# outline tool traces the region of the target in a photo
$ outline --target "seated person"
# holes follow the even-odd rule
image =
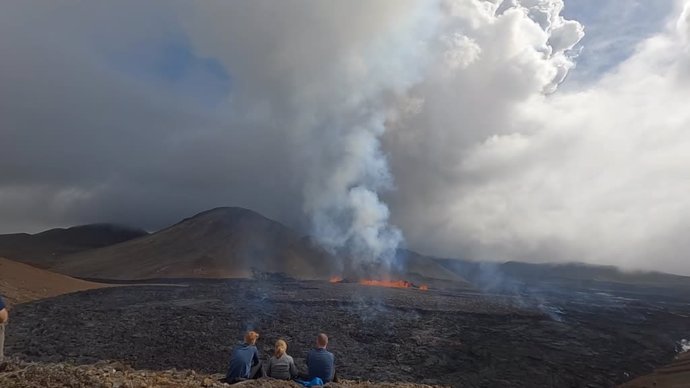
[[[225,380],[230,384],[247,379],[257,379],[265,376],[259,357],[258,350],[255,345],[258,338],[259,334],[253,331],[248,331],[244,338],[244,344],[235,347],[232,352],[228,369]]]
[[[306,359],[306,363],[308,367],[309,380],[317,377],[326,382],[333,381],[335,376],[334,355],[326,350],[328,343],[328,337],[322,333],[317,336],[315,348],[309,351]]]
[[[267,377],[283,380],[290,380],[295,378],[299,375],[296,366],[292,357],[286,353],[287,348],[287,344],[284,340],[280,339],[275,344],[275,353],[268,362],[266,370]]]

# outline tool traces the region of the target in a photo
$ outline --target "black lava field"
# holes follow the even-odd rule
[[[304,357],[318,332],[324,331],[332,338],[328,348],[335,354],[338,374],[344,378],[380,381],[402,381],[470,387],[609,387],[645,373],[674,357],[680,339],[690,337],[690,305],[685,295],[656,297],[652,291],[632,293],[596,290],[566,289],[533,290],[516,295],[487,294],[469,290],[428,290],[380,288],[350,283],[334,284],[314,281],[182,280],[166,285],[136,285],[93,290],[16,306],[8,333],[6,353],[30,361],[44,361],[88,363],[100,360],[120,360],[140,369],[188,369],[223,374],[231,348],[248,328],[261,333],[258,346],[265,358],[269,357],[275,339],[285,338],[289,345],[288,351],[304,369]]]

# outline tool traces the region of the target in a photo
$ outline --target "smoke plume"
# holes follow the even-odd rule
[[[364,262],[390,264],[400,244],[427,254],[489,260],[580,261],[689,272],[684,256],[690,248],[682,234],[690,223],[687,174],[690,118],[682,102],[689,100],[688,1],[678,1],[665,30],[650,34],[602,74],[564,89],[579,57],[588,56],[588,46],[579,47],[585,27],[562,16],[564,8],[578,5],[557,0],[315,1],[186,2],[178,1],[48,4],[11,0],[0,5],[0,143],[6,146],[0,156],[0,232],[10,232],[107,220],[155,230],[214,206],[246,206],[312,235],[328,249],[356,257]]]

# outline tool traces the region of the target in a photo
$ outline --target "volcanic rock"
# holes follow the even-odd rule
[[[339,376],[347,379],[454,385],[458,387],[611,387],[647,373],[674,359],[679,339],[686,338],[690,320],[689,295],[678,293],[683,302],[669,302],[655,294],[655,289],[629,289],[626,298],[598,290],[566,289],[536,295],[510,296],[454,290],[419,290],[363,286],[357,283],[283,280],[279,282],[240,280],[187,280],[180,286],[139,285],[91,290],[16,306],[8,330],[6,353],[26,361],[57,363],[68,360],[80,364],[92,364],[102,360],[119,360],[138,369],[165,370],[175,367],[211,374],[224,372],[231,348],[249,328],[261,332],[258,346],[263,360],[270,356],[275,339],[284,338],[299,369],[305,370],[304,358],[319,331],[330,335],[329,349],[334,353]]]
[[[250,380],[232,385],[227,384],[220,381],[223,375],[219,374],[199,374],[191,370],[179,370],[171,369],[162,371],[136,370],[129,367],[122,368],[122,364],[118,362],[101,362],[85,365],[76,365],[68,363],[29,363],[16,360],[10,360],[5,364],[3,369],[0,373],[0,386],[4,388],[61,388],[65,387],[86,388],[98,387],[109,388],[155,388],[196,387],[219,388],[235,387],[252,388],[260,387],[275,388],[297,388],[302,387],[294,382],[271,379]],[[409,383],[378,383],[344,380],[337,383],[330,383],[325,386],[336,388],[432,388],[432,386]]]

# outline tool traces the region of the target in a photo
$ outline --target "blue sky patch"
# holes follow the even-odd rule
[[[186,38],[172,38],[163,41],[149,42],[132,48],[122,55],[119,55],[115,63],[118,68],[141,81],[147,82],[154,86],[165,88],[176,94],[198,100],[205,105],[214,105],[226,99],[232,88],[232,78],[220,60],[213,58],[203,57],[197,54]]]

